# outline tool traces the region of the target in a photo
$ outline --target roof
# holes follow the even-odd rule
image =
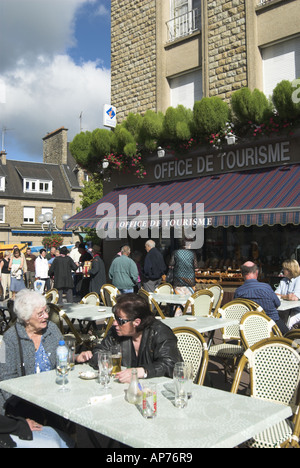
[[[4,192],[0,192],[0,199],[14,198],[30,200],[48,200],[71,201],[71,197],[64,179],[59,165],[55,164],[36,163],[32,162],[7,160],[5,165],[0,165],[0,175],[5,176],[6,180],[6,188]],[[23,193],[23,178],[39,179],[52,181],[53,185],[53,191],[52,195],[40,193]]]

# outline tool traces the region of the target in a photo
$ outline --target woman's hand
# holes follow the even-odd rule
[[[32,432],[37,431],[41,431],[43,427],[43,426],[39,424],[33,420],[29,419],[26,419],[27,422],[30,428],[30,429]]]
[[[92,352],[90,351],[85,351],[81,353],[76,357],[76,362],[81,364],[86,362],[90,360],[93,356]]]
[[[122,383],[130,383],[131,381],[132,373],[132,369],[130,368],[128,369],[126,369],[116,374],[116,378]],[[145,369],[141,367],[139,368],[137,368],[137,375],[139,379],[144,379]]]

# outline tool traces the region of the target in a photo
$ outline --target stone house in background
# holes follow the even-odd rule
[[[44,136],[43,141],[43,162],[31,162],[8,160],[6,152],[1,151],[0,172],[0,244],[14,244],[27,243],[33,246],[40,246],[44,237],[51,232],[51,226],[46,223],[42,224],[39,220],[39,216],[46,213],[52,213],[52,226],[53,232],[61,234],[64,239],[64,244],[72,244],[75,240],[72,231],[64,229],[63,215],[73,216],[80,207],[80,198],[85,174],[77,165],[69,151],[68,140],[68,130],[62,127]]]

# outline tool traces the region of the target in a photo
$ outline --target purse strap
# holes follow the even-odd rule
[[[19,334],[17,328],[16,324],[15,326],[15,330],[18,342],[20,358],[21,366],[21,370],[22,376],[24,376],[26,375],[25,366],[24,360],[23,351]]]

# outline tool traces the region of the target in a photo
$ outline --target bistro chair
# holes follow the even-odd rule
[[[116,298],[119,294],[120,296],[120,291],[114,286],[110,284],[107,284],[103,285],[100,291],[101,301],[102,299],[103,304],[108,307],[113,307],[116,303]]]
[[[155,290],[154,292],[156,293],[163,294],[174,294],[174,289],[172,285],[168,283],[161,283]]]
[[[234,299],[232,302],[244,303],[245,304],[249,307],[249,309],[253,311],[264,312],[263,308],[257,303],[249,299],[241,298],[237,298],[239,299]]]
[[[53,303],[48,303],[47,306],[48,310],[49,320],[57,325],[57,326],[63,335],[64,334],[64,330],[63,321],[61,318],[60,313],[61,310],[59,306]]]
[[[245,349],[247,349],[262,340],[275,337],[275,336],[282,337],[282,334],[279,328],[273,320],[264,313],[254,311],[250,311],[245,314],[242,318],[240,324],[240,334],[243,345]]]
[[[154,293],[163,294],[174,294],[174,290],[173,286],[169,283],[162,283],[155,289]],[[165,303],[166,302],[161,302],[159,305],[162,310],[164,314],[164,315],[168,315],[172,314],[172,311],[174,307],[173,305]]]
[[[203,317],[212,315],[212,311],[214,300],[214,295],[210,290],[204,289],[205,290],[200,290],[194,293],[187,301],[183,311],[183,315],[187,315],[189,308],[191,308],[191,314],[195,316],[201,316]]]
[[[68,329],[68,334],[69,334],[73,335],[76,341],[76,344],[79,349],[83,348],[86,349],[92,349],[94,346],[96,341],[96,337],[93,335],[88,334],[84,334],[77,330],[75,326],[67,315],[63,310],[60,310],[59,314],[60,318],[66,325]]]
[[[45,297],[48,304],[49,303],[57,304],[59,299],[59,293],[57,289],[55,288],[53,288],[49,290],[45,293]]]
[[[244,347],[241,343],[240,328],[240,323],[243,316],[250,311],[250,307],[246,303],[235,301],[231,301],[218,310],[218,316],[225,319],[233,319],[237,321],[237,324],[225,327],[221,330],[223,343],[211,345],[209,349],[209,356],[220,359],[224,366],[225,376],[225,380],[227,383],[227,373],[235,371],[235,368],[237,359],[241,357],[244,351]]]
[[[196,330],[191,328],[185,327],[180,327],[173,329],[173,331],[177,338],[177,345],[182,357],[183,361],[192,363],[193,369],[193,380],[195,384],[203,385],[207,370],[209,357],[208,356],[207,345],[202,335]]]
[[[248,366],[250,370],[250,387],[251,397],[272,401],[291,406],[293,413],[293,419],[281,422],[266,430],[257,435],[247,442],[248,447],[259,448],[299,447],[300,423],[299,393],[298,389],[300,377],[300,348],[294,345],[291,340],[281,337],[274,337],[257,343],[247,350],[241,359],[239,363],[234,381],[231,390],[232,393],[237,393],[244,368]]]
[[[154,314],[155,316],[157,312],[162,319],[165,319],[165,316],[158,303],[155,301],[150,293],[146,291],[142,288],[139,289],[138,294],[142,297],[147,301],[152,312],[154,312]]]
[[[90,292],[81,299],[80,304],[88,304],[97,306],[100,305],[100,300],[99,295],[95,292]]]
[[[216,315],[218,312],[218,310],[221,306],[224,294],[224,291],[220,284],[214,284],[213,285],[209,285],[205,288],[208,290],[212,292],[214,296],[214,300],[212,309],[213,313],[213,315]]]
[[[300,329],[292,329],[284,335],[284,337],[292,341],[296,341],[299,345],[300,343]]]

